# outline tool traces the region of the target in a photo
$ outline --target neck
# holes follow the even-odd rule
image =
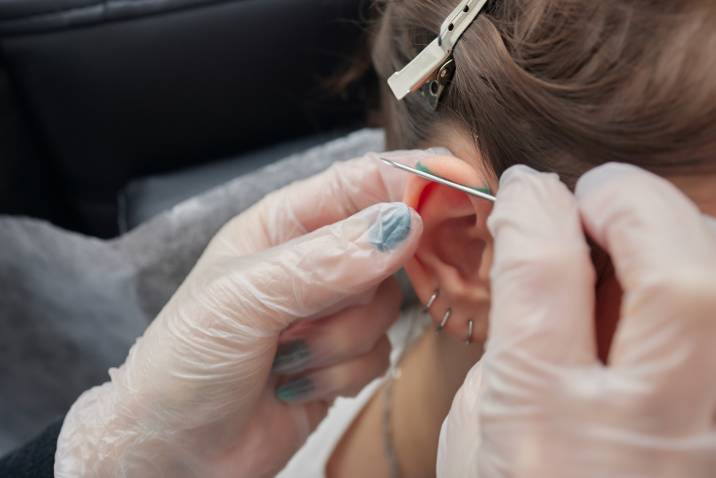
[[[403,476],[418,477],[429,477],[434,475],[437,444],[441,425],[450,408],[454,396],[469,370],[479,359],[482,354],[482,347],[477,344],[467,346],[454,340],[445,334],[438,334],[431,328],[410,348],[401,365],[401,377],[395,384],[393,400],[393,419],[394,443]]]

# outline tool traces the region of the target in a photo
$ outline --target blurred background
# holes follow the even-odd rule
[[[367,76],[346,86],[334,80],[349,66],[365,60],[365,31],[369,1],[355,0],[0,0],[0,213],[42,218],[64,228],[105,239],[130,229],[160,211],[222,181],[365,124],[373,80]]]
[[[108,379],[107,369],[122,362],[128,349],[185,277],[213,233],[227,220],[271,190],[322,169],[337,159],[345,159],[382,146],[381,132],[347,133],[374,124],[371,114],[377,104],[375,76],[369,66],[366,30],[371,7],[370,0],[0,0],[0,455],[8,451],[63,415],[81,392]],[[238,177],[238,181],[183,208],[174,206]],[[296,154],[338,138],[334,145],[309,156]],[[293,155],[295,160],[280,162],[270,172],[260,168]]]

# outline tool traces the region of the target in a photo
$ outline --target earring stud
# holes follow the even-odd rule
[[[468,320],[467,325],[467,334],[465,340],[465,344],[467,345],[471,344],[472,340],[472,339],[474,324],[473,320]]]
[[[452,314],[452,309],[448,308],[444,314],[439,325],[436,328],[436,332],[439,332],[443,330]]]
[[[430,309],[437,299],[440,293],[440,289],[435,289],[432,294],[429,298],[422,311],[424,313],[428,313]]]

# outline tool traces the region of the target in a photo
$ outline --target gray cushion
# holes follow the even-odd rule
[[[129,183],[120,196],[119,219],[120,232],[125,232],[183,201],[244,174],[251,172],[281,159],[344,135],[346,131],[337,131],[302,138],[244,154],[234,158],[210,163],[166,174],[140,178]]]
[[[364,130],[290,157],[181,203],[115,240],[105,241],[68,232],[41,221],[0,216],[0,381],[0,455],[41,430],[53,418],[64,413],[82,391],[107,379],[107,369],[122,362],[130,346],[171,295],[188,272],[211,237],[225,222],[274,189],[321,171],[335,161],[347,159],[383,148],[383,133],[373,130]]]

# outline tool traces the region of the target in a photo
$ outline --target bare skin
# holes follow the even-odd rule
[[[400,367],[401,375],[394,383],[392,406],[392,428],[394,435],[394,445],[399,461],[402,475],[418,478],[434,476],[436,452],[441,424],[448,412],[454,395],[461,384],[466,373],[482,354],[482,347],[477,344],[467,346],[446,335],[427,330],[407,352]],[[337,446],[327,466],[327,476],[344,478],[369,476],[377,478],[389,478],[389,468],[384,452],[382,425],[384,390],[382,387],[358,416]]]

